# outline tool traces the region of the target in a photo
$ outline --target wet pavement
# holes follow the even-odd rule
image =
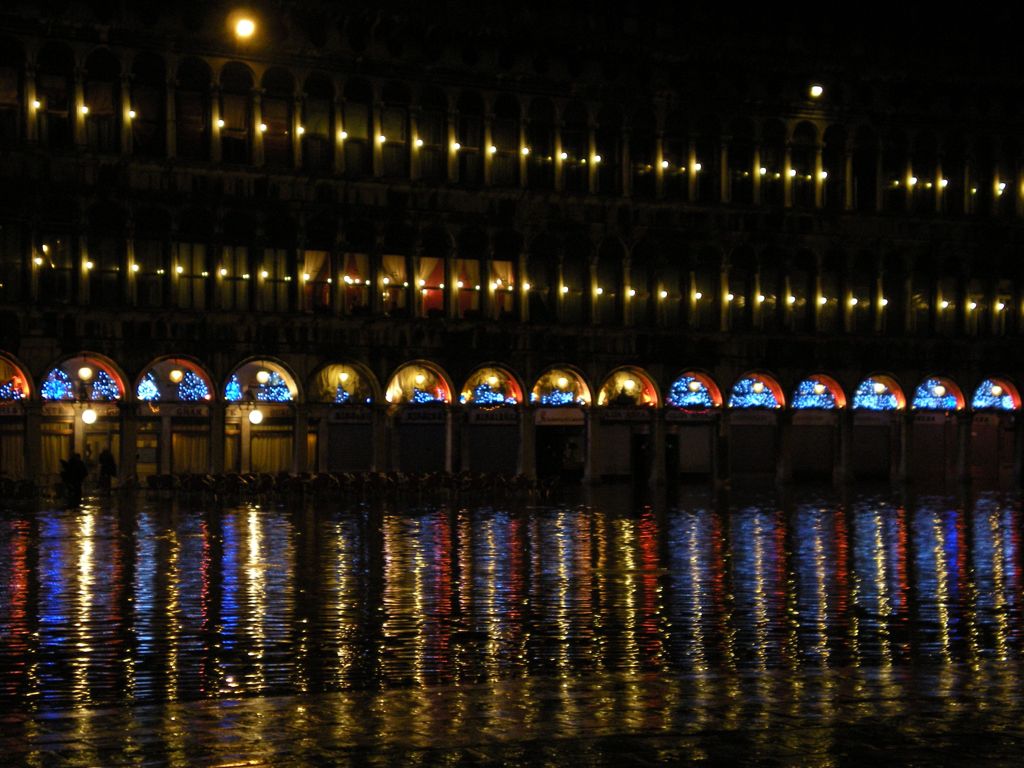
[[[723,503],[699,494],[666,511],[612,504],[550,509],[287,506],[272,503],[223,508],[144,498],[115,505],[0,511],[0,765],[266,765],[517,764],[650,765],[670,763],[811,765],[1015,763],[1024,742],[1021,514],[1017,498],[986,494],[969,500],[829,494],[785,500],[735,497]]]

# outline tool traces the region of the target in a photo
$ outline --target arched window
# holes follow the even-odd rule
[[[286,368],[278,363],[266,360],[251,360],[238,367],[230,376],[224,388],[224,399],[230,404],[245,401],[268,402],[292,402],[298,397],[298,390],[294,378]]]
[[[211,73],[208,66],[202,61],[197,59],[186,59],[179,65],[176,76],[177,84],[175,91],[175,130],[177,155],[185,160],[209,160],[210,132],[211,121],[210,110],[210,95]]]
[[[655,144],[656,121],[653,111],[649,106],[644,106],[633,114],[629,127],[629,136],[632,194],[641,199],[650,199],[655,196],[657,176],[659,171],[656,167]]]
[[[420,175],[424,180],[438,183],[447,180],[448,136],[448,109],[447,98],[442,90],[434,88],[426,88],[422,94],[417,139],[423,143],[418,148],[420,164]],[[471,148],[467,145],[467,151],[474,152],[479,156],[479,148]]]
[[[0,403],[21,401],[28,399],[30,392],[28,378],[22,370],[13,362],[4,356],[0,356]]]
[[[263,75],[262,86],[264,93],[261,104],[262,114],[261,131],[266,165],[273,168],[287,168],[293,165],[293,107],[295,96],[295,84],[292,75],[282,68],[272,68]]]
[[[166,358],[157,361],[150,365],[138,380],[135,390],[137,400],[147,402],[180,402],[203,403],[213,401],[215,388],[210,377],[202,368],[192,361],[179,358]]]
[[[382,134],[385,138],[382,148],[382,171],[384,176],[392,178],[407,178],[409,174],[409,113],[410,95],[406,86],[396,83],[388,83],[383,90],[383,108],[381,116]]]
[[[332,125],[334,91],[330,78],[325,74],[315,73],[306,78],[304,89],[301,140],[303,168],[310,173],[327,173],[331,171],[333,161],[334,133]]]
[[[972,410],[986,410],[1015,411],[1020,409],[1021,405],[1020,396],[1015,386],[1005,379],[999,378],[991,378],[980,382],[973,395],[971,404]]]
[[[863,380],[858,386],[854,394],[852,406],[856,410],[885,411],[902,410],[905,406],[905,399],[901,389],[892,378],[882,375],[874,375]]]
[[[610,106],[604,106],[599,114],[596,136],[596,154],[592,161],[598,163],[597,176],[598,193],[613,196],[622,194],[622,125],[623,119],[620,109]]]
[[[473,188],[481,186],[483,181],[484,126],[483,105],[481,97],[476,92],[465,92],[460,97],[458,103],[458,122],[456,134],[456,140],[460,147],[458,151],[458,180],[461,185]],[[448,147],[445,151],[447,156]]]
[[[372,98],[372,90],[367,82],[360,80],[352,80],[346,84],[344,94],[344,116],[343,120],[345,169],[346,176],[350,178],[361,178],[372,175]]]
[[[588,117],[586,107],[578,102],[572,102],[566,106],[563,117],[562,140],[562,159],[563,187],[565,192],[571,194],[586,194],[588,190],[589,136]]]
[[[492,129],[492,185],[497,186],[515,186],[519,184],[520,144],[520,108],[514,96],[504,93],[497,98],[494,107],[494,117]]]
[[[690,411],[708,411],[722,406],[722,396],[715,382],[706,374],[694,371],[689,371],[682,374],[673,381],[666,397],[666,404],[674,408]]]
[[[830,377],[821,375],[814,375],[800,381],[795,390],[791,403],[793,409],[802,410],[807,409],[832,410],[845,407],[846,403],[845,395],[836,381]]]
[[[473,372],[468,378],[462,389],[460,396],[460,403],[477,406],[490,407],[505,405],[515,405],[522,402],[523,397],[521,388],[513,375],[506,369],[500,366],[484,366]]]
[[[135,60],[132,68],[131,93],[128,117],[130,122],[132,153],[138,156],[149,157],[159,157],[164,155],[166,151],[165,133],[166,83],[167,73],[162,59],[152,54],[140,54]]]
[[[434,403],[451,403],[451,389],[447,377],[441,369],[426,361],[419,361],[404,365],[397,370],[389,383],[385,396],[386,401],[394,405],[405,403],[419,405]]]
[[[373,376],[360,365],[338,363],[325,366],[318,372],[312,383],[309,396],[311,401],[330,403],[337,405],[366,405],[374,402],[377,389]]]
[[[548,370],[538,379],[531,392],[531,403],[547,407],[578,406],[584,407],[590,405],[591,399],[589,387],[579,374],[568,368],[557,367]]]
[[[109,204],[99,204],[92,209],[89,214],[88,252],[85,266],[88,274],[89,295],[90,303],[94,306],[109,308],[116,307],[123,303],[124,295],[123,287],[124,273],[123,269],[125,250],[125,220],[123,211]]]
[[[775,380],[762,374],[752,373],[740,378],[733,386],[729,400],[729,407],[739,409],[750,409],[754,408],[773,409],[783,408],[784,400],[781,388]]]
[[[941,377],[929,377],[919,384],[915,392],[912,404],[912,408],[919,410],[944,411],[951,411],[963,408],[964,400],[959,388],[949,379]]]
[[[37,113],[40,142],[50,149],[62,149],[72,147],[73,139],[72,127],[74,119],[72,113],[74,60],[70,50],[64,46],[48,43],[40,52],[37,59],[37,100],[41,104]]]
[[[88,56],[85,68],[84,101],[83,108],[87,143],[93,150],[103,153],[114,153],[119,151],[120,100],[119,96],[120,66],[116,58],[108,50],[98,49]]]
[[[527,185],[532,189],[549,190],[554,188],[554,138],[555,132],[554,107],[548,99],[534,99],[530,106],[527,130],[527,145],[529,152],[527,159]]]
[[[604,381],[598,395],[597,406],[634,407],[650,407],[654,408],[660,406],[660,399],[655,385],[646,372],[638,368],[630,366],[614,370]]]
[[[237,62],[229,62],[221,72],[220,119],[223,125],[218,124],[221,138],[221,158],[223,162],[233,164],[248,164],[251,160],[251,127],[252,123],[251,106],[253,83],[252,75],[248,68]]]
[[[91,355],[80,355],[64,361],[49,371],[40,386],[40,395],[44,401],[70,401],[79,400],[95,402],[109,402],[121,400],[125,391],[122,377],[107,360]]]

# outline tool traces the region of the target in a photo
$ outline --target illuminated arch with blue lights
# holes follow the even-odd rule
[[[385,400],[392,405],[407,404],[423,405],[428,404],[451,404],[453,388],[448,377],[441,368],[428,361],[418,360],[401,365],[391,377],[385,395]]]
[[[531,390],[530,400],[532,404],[547,407],[556,407],[571,406],[586,407],[590,405],[592,399],[590,389],[582,375],[570,366],[556,366],[545,371],[538,379]]]
[[[606,378],[598,394],[598,406],[629,407],[647,407],[656,408],[660,406],[661,398],[655,384],[645,371],[635,366],[623,366],[612,371]]]
[[[31,392],[31,382],[23,366],[7,355],[0,353],[0,403],[19,402],[29,399]]]
[[[495,364],[486,364],[474,370],[463,385],[459,400],[463,404],[484,407],[492,407],[504,405],[517,405],[523,402],[523,390],[516,377],[506,367]]]
[[[339,363],[326,364],[316,372],[310,381],[308,390],[310,401],[338,405],[369,405],[379,400],[379,387],[376,379],[366,367],[357,363]]]
[[[673,408],[690,411],[706,411],[721,407],[723,401],[720,389],[714,381],[708,374],[698,371],[686,371],[679,375],[671,384],[665,399],[666,405]]]
[[[245,360],[231,373],[224,387],[224,400],[230,403],[246,401],[269,403],[284,403],[293,402],[299,398],[299,392],[295,377],[286,366],[278,361],[265,358]]]
[[[791,402],[790,407],[797,410],[806,410],[810,409],[825,410],[841,409],[846,407],[846,398],[844,392],[836,380],[823,374],[814,374],[799,382],[794,392]]]
[[[124,377],[109,358],[93,353],[83,353],[63,360],[48,371],[40,386],[40,397],[46,401],[67,401],[85,400],[96,402],[111,402],[123,400],[125,396]]]
[[[781,387],[774,378],[766,374],[756,372],[752,372],[744,375],[734,384],[730,394],[729,407],[736,409],[781,409],[785,404],[785,399]]]
[[[966,403],[958,386],[949,378],[937,376],[930,376],[920,383],[916,389],[912,403],[912,408],[916,410],[941,411],[952,411],[962,409]]]
[[[893,377],[880,373],[871,375],[861,381],[854,393],[852,401],[852,409],[857,410],[884,412],[903,410],[906,406],[906,400],[902,389]]]
[[[990,377],[981,382],[975,390],[972,397],[971,406],[972,410],[1016,411],[1020,409],[1021,403],[1019,392],[1013,383],[1003,377]]]
[[[136,383],[135,390],[136,399],[143,402],[180,402],[201,404],[212,402],[215,398],[215,389],[212,379],[206,370],[196,361],[181,357],[167,357],[155,360],[145,368]]]

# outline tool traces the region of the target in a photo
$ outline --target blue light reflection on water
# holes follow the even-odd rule
[[[137,509],[7,511],[0,515],[0,700],[7,709],[54,709],[115,703],[482,682],[514,678],[575,676],[589,671],[695,673],[714,670],[870,667],[1020,657],[1022,644],[1021,514],[1016,500],[984,495],[963,506],[943,496],[904,503],[890,498],[811,499],[782,506],[768,497],[717,508],[710,498],[696,498],[678,510],[625,512],[583,507],[559,509],[298,509],[272,505],[196,511],[164,502],[145,502]]]

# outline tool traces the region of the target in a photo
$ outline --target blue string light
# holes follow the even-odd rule
[[[958,404],[956,398],[941,381],[935,378],[928,378],[916,388],[913,404],[913,408],[921,410],[934,410],[949,411],[956,410]],[[935,389],[940,387],[944,390],[942,394],[936,394]]]
[[[160,396],[159,390],[157,386],[154,373],[150,370],[143,378],[140,382],[137,388],[137,399],[141,401],[154,401],[159,400]]]
[[[977,388],[972,399],[972,409],[977,410],[998,410],[1011,411],[1015,410],[1013,397],[1002,386],[986,378]],[[998,395],[992,392],[995,387],[999,387],[1000,391]]]
[[[266,384],[259,385],[255,393],[256,400],[267,402],[288,402],[292,400],[292,395],[288,386],[277,371],[272,371]]]
[[[835,396],[831,389],[823,382],[813,379],[805,379],[799,383],[792,402],[792,409],[818,409],[831,410],[837,407]],[[816,392],[815,387],[825,387],[821,393]]]
[[[682,409],[700,410],[713,409],[715,404],[708,387],[696,377],[685,375],[675,381],[671,386],[666,401],[671,406]]]
[[[351,401],[351,395],[343,386],[339,384],[336,391],[336,395],[334,399],[334,404],[345,404]]]
[[[232,374],[225,388],[225,400],[228,402],[237,402],[241,401],[243,396],[239,380],[236,374]]]
[[[731,393],[729,403],[730,407],[742,409],[757,408],[777,408],[781,407],[771,387],[759,378],[747,377],[736,382]],[[758,384],[762,386],[761,391],[757,391],[753,388]]]
[[[885,383],[875,378],[869,378],[862,381],[854,394],[852,408],[860,410],[885,411],[897,410],[899,406],[897,397]]]
[[[515,397],[511,395],[507,396],[502,392],[493,388],[485,382],[481,382],[474,389],[468,401],[475,405],[514,405],[518,402]]]
[[[49,372],[40,389],[41,397],[46,400],[61,400],[74,401],[74,392],[72,383],[70,378],[64,370],[59,368],[55,368]]]
[[[191,370],[186,370],[183,376],[182,381],[178,383],[177,392],[179,400],[188,402],[209,400],[211,398],[208,386],[201,376]]]
[[[414,386],[411,403],[422,404],[440,402],[444,402],[443,397],[437,397],[428,391],[422,390]]]
[[[91,389],[91,394],[90,399],[94,401],[115,401],[121,398],[121,392],[119,386],[111,376],[105,371],[101,369],[96,372]]]
[[[17,379],[13,379],[0,386],[0,401],[16,401],[24,398],[24,392],[23,387]]]
[[[574,404],[574,396],[572,392],[558,389],[554,389],[545,393],[540,396],[540,401],[542,405],[556,407]]]

